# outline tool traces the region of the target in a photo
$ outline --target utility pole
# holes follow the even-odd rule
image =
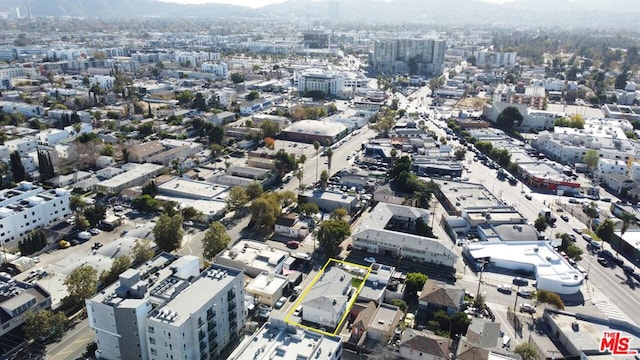
[[[482,280],[482,276],[484,271],[485,266],[488,261],[485,257],[481,261],[481,269],[478,281],[478,285],[476,293],[476,296],[479,296],[480,292],[480,288]]]

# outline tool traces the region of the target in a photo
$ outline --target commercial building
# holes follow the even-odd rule
[[[272,306],[282,297],[285,291],[289,286],[289,280],[286,276],[270,273],[262,272],[250,282],[246,286],[246,291],[247,295],[252,295],[259,303]]]
[[[95,185],[95,190],[98,192],[107,194],[116,193],[116,194],[127,188],[142,185],[146,181],[154,178],[158,175],[165,169],[164,166],[150,163],[138,164],[124,164],[122,168],[127,170],[123,173],[106,180],[100,182]]]
[[[28,182],[22,182],[13,188],[0,191],[0,241],[4,244],[11,246],[17,245],[17,242],[33,230],[47,226],[70,215],[72,211],[69,206],[70,192],[63,189],[57,189],[45,190]]]
[[[325,95],[334,96],[341,98],[351,98],[357,93],[365,92],[368,86],[370,80],[365,76],[359,72],[337,71],[315,68],[312,68],[294,72],[294,85],[300,93],[311,91],[322,91]]]
[[[439,75],[443,73],[444,69],[444,55],[447,43],[443,40],[428,39],[402,38],[400,39],[384,39],[376,40],[374,46],[374,51],[371,57],[370,61],[375,71],[383,73],[395,73],[415,75]]]
[[[230,360],[238,360],[251,359],[255,360],[288,359],[315,359],[338,360],[342,358],[342,342],[340,336],[328,336],[319,333],[301,329],[272,318],[263,327],[247,338],[237,347],[229,357]]]
[[[226,199],[228,195],[229,187],[201,181],[192,180],[176,177],[158,186],[158,198],[164,198],[168,200],[179,202],[181,208],[188,207],[193,207],[202,213],[205,218],[210,221],[222,217],[226,209]]]
[[[281,134],[285,139],[298,142],[311,143],[318,142],[322,145],[329,146],[346,135],[349,129],[344,125],[339,123],[333,122],[313,120],[301,120],[284,129]]]
[[[579,292],[583,281],[583,275],[556,252],[548,241],[522,241],[518,242],[472,243],[465,245],[464,251],[469,258],[478,262],[487,261],[493,266],[518,271],[533,273],[537,283],[537,289],[551,291],[563,295],[569,295]]]
[[[164,145],[158,141],[153,141],[144,143],[132,146],[128,148],[129,158],[129,162],[143,163],[153,156],[158,154],[166,150]]]
[[[129,269],[120,275],[120,280],[86,302],[89,325],[95,330],[97,348],[96,357],[102,359],[217,359],[223,349],[237,338],[244,326],[247,313],[245,309],[242,271],[214,264],[200,273],[198,257],[192,256],[178,257],[164,253],[137,269]]]
[[[4,344],[9,343],[14,343],[15,339],[11,338],[10,332],[23,324],[25,313],[29,311],[36,312],[40,310],[49,309],[51,306],[51,297],[49,293],[39,285],[18,281],[0,276],[0,339]]]
[[[330,212],[336,209],[341,208],[345,209],[349,214],[353,214],[357,208],[358,202],[358,198],[353,195],[349,195],[345,193],[333,191],[317,190],[307,190],[298,195],[298,203],[315,203],[321,211]]]

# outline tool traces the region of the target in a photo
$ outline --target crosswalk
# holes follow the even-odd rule
[[[598,309],[604,313],[608,318],[613,319],[619,320],[630,321],[629,320],[616,305],[610,303],[610,302],[603,300],[595,300],[594,303]]]

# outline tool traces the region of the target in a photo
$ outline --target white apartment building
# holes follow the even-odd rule
[[[14,113],[19,113],[27,117],[38,116],[44,116],[44,110],[42,106],[36,105],[31,105],[24,103],[12,102],[4,101],[0,101],[0,111],[11,114]]]
[[[517,52],[500,52],[488,51],[487,50],[474,52],[474,56],[476,57],[476,66],[479,67],[489,66],[494,67],[512,67],[516,64],[517,58]]]
[[[18,241],[33,230],[49,225],[54,222],[69,216],[72,212],[69,206],[70,193],[66,190],[60,189],[45,190],[28,182],[22,182],[13,188],[0,191],[0,241],[6,244],[16,245]]]
[[[228,89],[223,89],[221,90],[217,90],[214,94],[217,98],[218,103],[223,107],[229,109],[236,98],[236,92],[232,90]]]
[[[25,77],[31,77],[35,78],[38,74],[37,72],[37,68],[33,67],[34,68],[30,68],[19,66],[13,66],[9,67],[0,67],[0,78],[4,78]]]
[[[145,360],[174,359],[218,359],[222,350],[237,338],[243,328],[247,314],[244,303],[243,271],[214,264],[200,273],[199,258],[194,256],[177,257],[165,252],[137,269],[129,269],[120,275],[120,280],[86,302],[89,325],[95,330],[97,347],[96,356],[100,359],[141,359]]]
[[[181,64],[190,64],[190,66],[200,66],[203,62],[211,60],[210,53],[200,52],[186,52],[178,51],[174,53],[174,61]]]
[[[622,174],[626,175],[628,173],[627,162],[623,160],[607,159],[600,159],[598,163],[598,173],[601,175],[615,173]]]
[[[91,88],[95,85],[99,87],[104,90],[109,90],[113,88],[115,83],[115,77],[107,75],[96,75],[89,77],[89,83]]]
[[[311,68],[300,71],[294,71],[294,86],[301,92],[318,90],[323,91],[326,95],[339,96],[348,96],[358,92],[358,89],[367,89],[370,80],[361,74],[350,72],[339,72],[316,68]]]
[[[21,156],[25,156],[32,152],[37,151],[38,144],[36,138],[28,137],[23,137],[25,138],[20,138],[12,140],[7,141],[3,144],[9,149],[9,153],[10,152],[18,151]]]
[[[216,75],[217,77],[227,79],[229,75],[229,68],[228,64],[224,62],[212,63],[207,62],[202,64],[201,65],[201,71],[205,73],[210,73]]]

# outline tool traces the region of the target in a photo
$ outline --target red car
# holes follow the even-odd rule
[[[299,247],[300,243],[297,241],[290,241],[286,244],[288,248],[297,249]]]

